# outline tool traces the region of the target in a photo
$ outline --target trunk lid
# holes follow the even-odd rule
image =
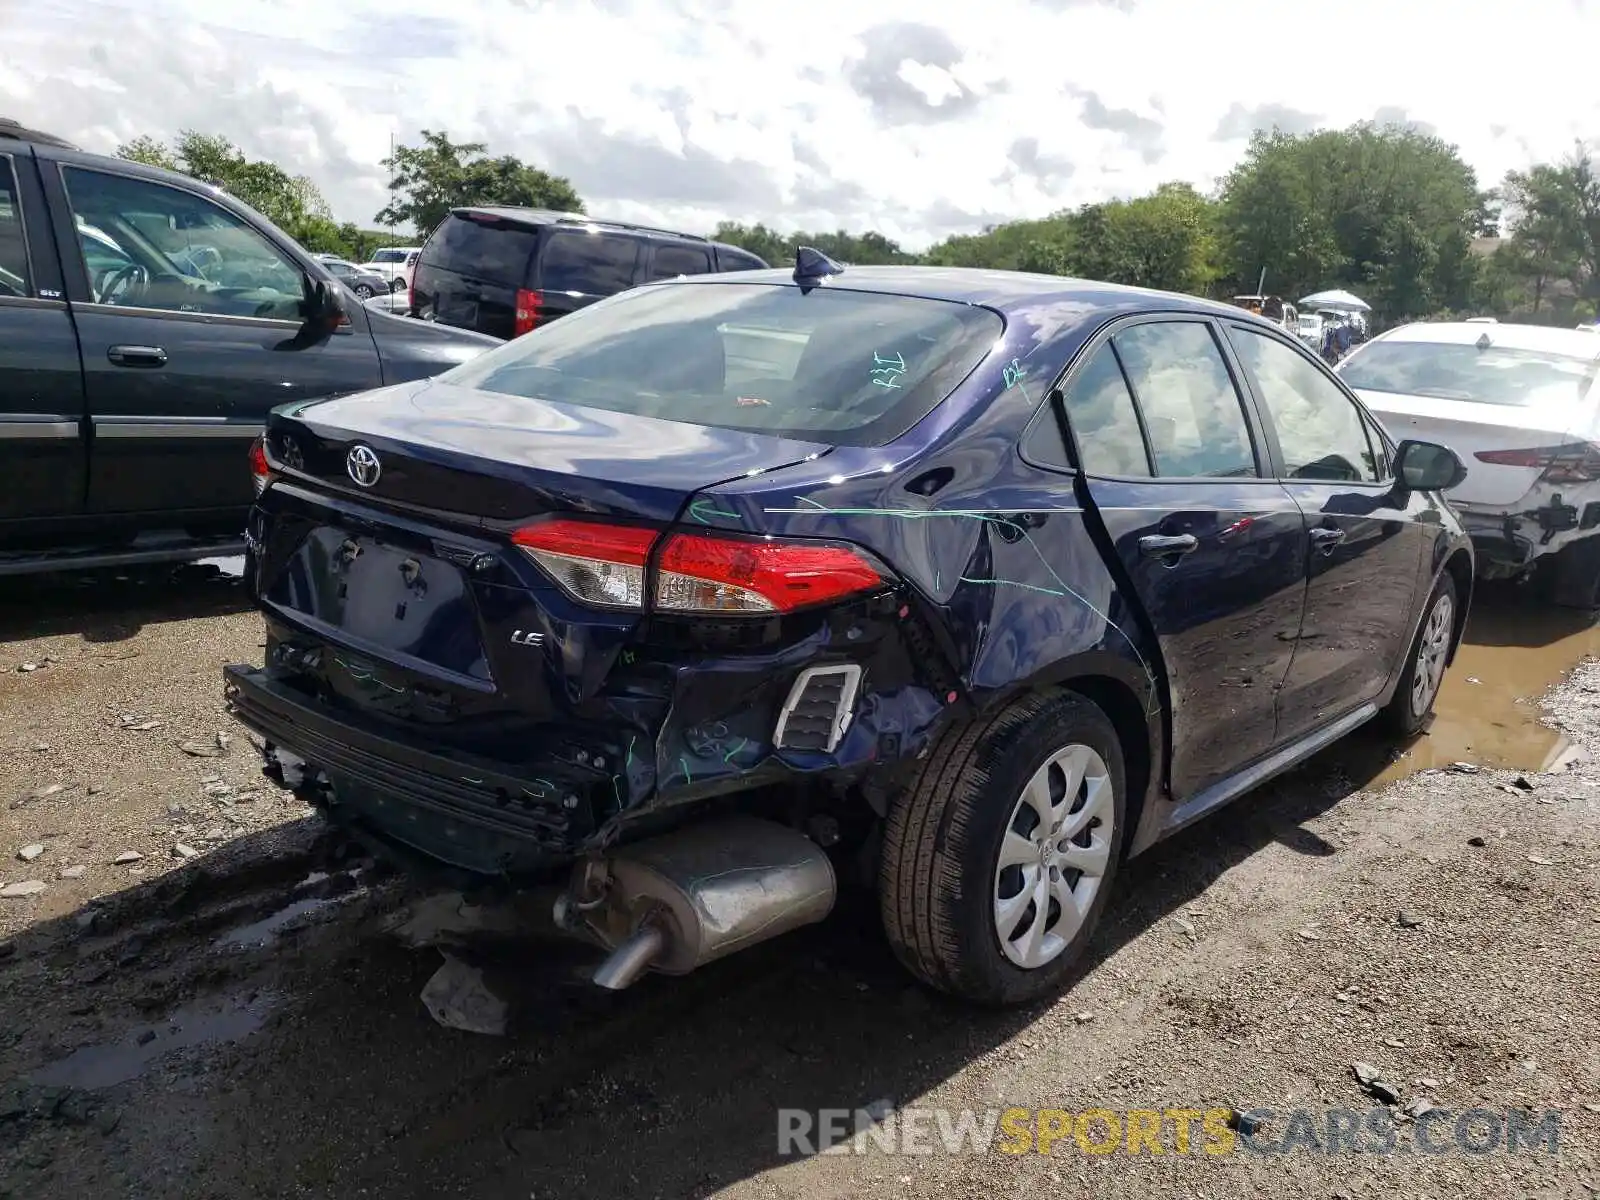
[[[638,613],[577,604],[511,542],[511,531],[544,514],[567,514],[668,526],[702,488],[825,454],[831,447],[764,434],[713,428],[491,393],[426,381],[279,410],[270,419],[266,445],[279,480],[263,493],[251,522],[258,555],[253,584],[268,614],[288,623],[317,691],[355,709],[409,726],[430,725],[442,739],[467,748],[492,741],[510,720],[558,727],[584,715],[636,632]],[[368,486],[355,481],[350,454],[362,446],[378,467]]]
[[[554,511],[618,516],[663,523],[673,520],[695,491],[732,479],[764,472],[827,453],[831,446],[770,434],[712,427],[470,389],[429,379],[274,412],[268,430],[269,452],[291,474],[371,503],[390,502],[404,507],[454,514],[481,525],[518,521]],[[349,458],[359,444],[376,459],[377,475],[371,483],[358,482]]]
[[[1597,389],[1582,401],[1576,401],[1570,388],[1532,394],[1527,405],[1511,405],[1418,395],[1408,395],[1357,388],[1357,393],[1397,441],[1410,438],[1441,443],[1456,451],[1468,468],[1467,479],[1450,493],[1451,500],[1468,506],[1512,510],[1536,486],[1543,472],[1542,466],[1517,466],[1487,463],[1475,457],[1479,451],[1528,450],[1596,439]]]

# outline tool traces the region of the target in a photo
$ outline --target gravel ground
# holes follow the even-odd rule
[[[442,956],[398,939],[394,923],[427,907],[422,891],[359,857],[259,778],[249,745],[221,713],[218,667],[259,656],[260,627],[230,582],[189,575],[175,585],[0,597],[0,883],[42,892],[0,900],[0,1197],[535,1196],[1100,1196],[1592,1196],[1600,1194],[1600,821],[1600,767],[1582,753],[1558,772],[1432,770],[1371,788],[1391,749],[1358,736],[1131,864],[1077,987],[1053,1007],[1018,1014],[971,1014],[911,986],[890,962],[869,903],[848,897],[831,921],[675,981],[651,979],[619,997],[599,997],[574,984],[588,952],[510,939],[459,948],[510,1005],[509,1033],[492,1038],[439,1027],[417,998]],[[1412,1154],[1414,1124],[1401,1116],[1396,1154],[1176,1154],[1087,1154],[1068,1136],[1051,1154],[779,1155],[776,1110],[868,1107],[1271,1110],[1256,1138],[1280,1141],[1292,1110],[1369,1109],[1380,1103],[1354,1077],[1352,1063],[1370,1063],[1403,1107],[1560,1110],[1560,1152]],[[1579,748],[1600,749],[1600,666],[1585,661],[1543,704]]]

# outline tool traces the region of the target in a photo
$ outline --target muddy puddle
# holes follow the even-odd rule
[[[94,1090],[112,1087],[141,1076],[154,1061],[175,1050],[240,1041],[261,1029],[277,1004],[277,997],[265,991],[177,1009],[161,1020],[133,1028],[119,1041],[89,1044],[39,1069],[29,1079],[33,1084]]]
[[[1557,769],[1577,751],[1564,734],[1541,723],[1539,698],[1587,655],[1600,655],[1600,629],[1590,615],[1543,605],[1524,589],[1483,586],[1473,605],[1466,634],[1437,699],[1435,720],[1428,732],[1373,778],[1375,782],[1392,780],[1421,770],[1463,761],[1487,767],[1539,771]]]

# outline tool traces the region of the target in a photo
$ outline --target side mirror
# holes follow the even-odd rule
[[[1395,457],[1396,473],[1399,481],[1406,489],[1416,491],[1446,491],[1459,485],[1467,476],[1467,468],[1453,450],[1445,446],[1423,441],[1407,440],[1400,443]]]
[[[341,294],[341,287],[330,279],[314,277],[307,275],[306,328],[320,335],[330,334],[339,328],[350,324],[350,319]]]

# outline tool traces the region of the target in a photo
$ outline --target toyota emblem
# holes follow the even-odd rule
[[[376,484],[381,474],[381,464],[375,452],[363,443],[352,446],[347,455],[347,472],[355,483],[363,487],[371,487]]]

